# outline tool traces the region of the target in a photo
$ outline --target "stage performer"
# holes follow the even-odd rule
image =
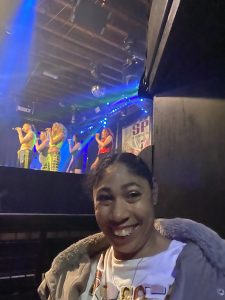
[[[82,174],[83,164],[83,158],[82,143],[76,134],[74,134],[71,141],[71,139],[68,139],[69,149],[69,151],[72,156],[68,167],[66,171],[68,173]]]
[[[32,157],[32,151],[34,147],[36,140],[36,136],[34,126],[28,123],[24,123],[22,128],[20,127],[16,127],[15,130],[17,131],[20,144],[21,145],[20,148],[17,153],[18,155],[18,164],[20,168],[24,168],[26,169],[30,168],[30,165]]]
[[[61,158],[61,148],[67,136],[67,130],[64,125],[58,122],[55,122],[52,126],[52,128],[46,128],[49,139],[49,146],[47,158],[47,162],[46,160],[47,165],[46,167],[48,171],[55,171],[55,172],[59,171],[59,166]]]
[[[98,154],[95,160],[92,164],[91,166],[91,170],[94,170],[98,165],[101,160],[107,156],[112,153],[113,147],[113,134],[110,128],[104,128],[101,133],[101,140],[99,137],[99,133],[96,133],[95,138],[96,142],[97,140],[99,151],[98,149]]]
[[[40,144],[39,144],[38,140],[37,140],[35,145],[36,149],[39,154],[39,161],[41,164],[41,170],[47,170],[47,157],[49,146],[49,139],[46,131],[41,131],[39,136]]]

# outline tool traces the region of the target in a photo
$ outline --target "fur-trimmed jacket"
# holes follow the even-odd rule
[[[159,219],[155,220],[155,228],[164,236],[168,238],[178,240],[187,243],[178,258],[173,273],[175,280],[169,300],[225,300],[225,241],[218,236],[218,234],[202,224],[186,219],[174,218],[176,219]],[[110,246],[103,233],[98,233],[77,242],[69,247],[58,255],[54,260],[51,268],[45,275],[44,279],[38,289],[41,300],[78,300],[80,296],[85,290],[90,276],[94,276],[92,269],[96,269],[97,262],[101,253]]]

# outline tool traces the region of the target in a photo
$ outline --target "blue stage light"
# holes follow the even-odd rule
[[[30,52],[32,41],[33,35],[33,31],[35,20],[35,9],[36,0],[24,0],[20,5],[17,10],[15,14],[7,24],[7,33],[1,43],[0,54],[0,74],[1,78],[0,87],[0,92],[4,94],[14,91],[15,92],[20,92],[24,87],[26,83],[27,79],[29,75],[29,68]]]

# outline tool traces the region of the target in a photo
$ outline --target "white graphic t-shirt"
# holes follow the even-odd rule
[[[112,247],[110,247],[104,255],[102,254],[98,263],[95,279],[91,292],[92,296],[90,299],[95,300],[159,300],[157,299],[164,300],[168,292],[170,287],[174,283],[174,278],[172,273],[176,263],[176,261],[185,244],[178,241],[172,240],[168,249],[158,254],[153,256],[135,259],[124,261],[116,259]]]

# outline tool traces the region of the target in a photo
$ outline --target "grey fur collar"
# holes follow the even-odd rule
[[[175,239],[184,242],[192,242],[198,246],[201,249],[205,256],[211,264],[211,265],[224,272],[225,272],[225,241],[214,231],[208,227],[200,223],[187,219],[177,218],[172,219],[157,219],[155,222],[155,227],[162,235],[167,237],[171,239]]]
[[[155,228],[164,236],[171,239],[175,239],[184,242],[192,242],[198,246],[213,266],[220,270],[225,271],[225,241],[219,237],[217,233],[204,225],[188,219],[174,218],[176,219],[155,219]],[[98,233],[83,239],[72,245],[58,255],[54,260],[52,264],[52,272],[57,273],[65,268],[72,269],[78,265],[84,256],[94,257],[109,246],[109,243],[103,233]]]

